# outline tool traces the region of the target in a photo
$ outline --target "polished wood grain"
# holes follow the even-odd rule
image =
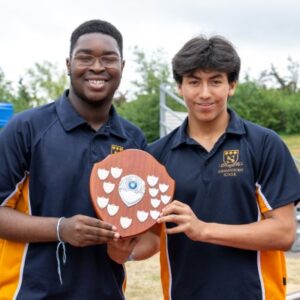
[[[175,186],[175,182],[168,174],[164,166],[159,163],[156,159],[145,151],[133,149],[129,149],[118,153],[110,155],[93,166],[90,179],[90,190],[91,198],[96,214],[99,218],[108,222],[116,226],[118,231],[122,237],[127,237],[139,234],[147,230],[155,224],[157,217],[161,211],[173,198]],[[140,178],[139,186],[144,186],[144,194],[137,192],[134,188],[136,184],[134,179],[129,185],[133,185],[133,189],[128,191],[129,195],[137,196],[142,195],[141,199],[137,204],[127,203],[122,199],[121,195],[124,195],[124,182],[127,183],[127,179],[129,175],[133,175],[133,178]],[[116,179],[120,172],[122,171],[121,175]],[[123,184],[119,185],[123,179]],[[133,199],[128,199],[129,203]],[[154,181],[157,177],[157,183]]]

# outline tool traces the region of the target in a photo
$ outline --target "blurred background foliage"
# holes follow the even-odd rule
[[[280,73],[273,64],[269,70],[262,70],[258,78],[252,78],[247,73],[240,81],[235,95],[229,99],[229,105],[242,117],[286,135],[300,133],[300,106],[299,73],[299,63],[288,57],[285,76]],[[149,55],[137,47],[133,49],[134,59],[134,67],[138,78],[130,84],[133,90],[115,94],[114,104],[120,114],[140,127],[144,131],[149,143],[159,138],[159,86],[163,83],[169,86],[172,92],[176,94],[176,87],[171,75],[170,65],[163,50],[159,49]],[[17,84],[7,80],[0,66],[0,102],[8,102],[13,103],[15,114],[29,108],[48,103],[56,99],[68,86],[68,77],[65,70],[59,70],[57,66],[47,61],[36,63],[19,78]],[[185,109],[167,97],[167,104],[174,110],[181,111]]]

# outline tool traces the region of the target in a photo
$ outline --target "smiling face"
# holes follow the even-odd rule
[[[108,35],[99,33],[89,33],[80,36],[76,43],[69,59],[67,59],[67,66],[70,76],[71,83],[69,97],[72,103],[76,103],[80,106],[85,103],[94,106],[101,106],[105,104],[110,105],[114,94],[120,83],[124,63],[121,57],[117,42],[114,38]]]
[[[234,94],[236,86],[236,82],[229,83],[225,72],[196,70],[193,74],[183,77],[182,83],[178,85],[179,93],[184,99],[188,108],[189,118],[189,122],[201,123],[204,125],[214,125],[223,120],[227,120],[227,103],[228,97]]]

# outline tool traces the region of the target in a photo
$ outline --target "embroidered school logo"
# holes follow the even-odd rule
[[[111,145],[111,154],[112,154],[118,153],[124,150],[124,147],[116,145]]]
[[[240,161],[239,162],[240,156],[240,151],[238,150],[224,150],[223,155],[223,159],[222,163],[220,163],[218,171],[218,174],[222,175],[225,177],[232,177],[237,176],[241,173],[244,172],[244,163]]]
[[[225,150],[223,153],[223,162],[228,165],[233,165],[237,163],[239,158],[239,150]]]

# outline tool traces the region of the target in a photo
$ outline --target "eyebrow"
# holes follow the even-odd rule
[[[223,74],[218,73],[214,75],[213,74],[210,78],[209,76],[209,79],[216,79],[224,77],[221,75]],[[202,78],[194,74],[191,74],[186,76],[187,78],[202,79]]]
[[[82,53],[91,54],[93,53],[93,50],[91,49],[80,48],[82,49],[78,49],[74,54]],[[120,56],[120,54],[115,51],[103,51],[105,52],[101,55],[115,55]]]
[[[213,76],[209,78],[212,79],[216,79],[224,77],[221,75],[223,74],[215,74],[217,75],[213,75]]]
[[[80,52],[88,53],[88,54],[92,53],[92,50],[91,49],[87,49],[81,48],[83,49],[79,49],[75,52],[78,53],[82,53]]]

